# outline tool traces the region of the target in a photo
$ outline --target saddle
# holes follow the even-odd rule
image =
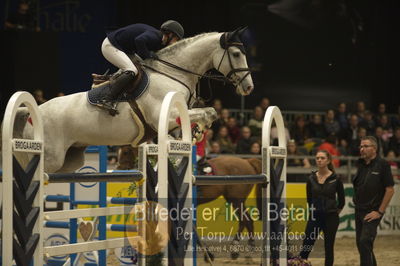
[[[87,95],[89,103],[105,109],[109,111],[110,115],[114,116],[119,113],[116,108],[119,102],[128,102],[133,101],[140,97],[147,88],[149,83],[149,79],[147,73],[143,69],[140,63],[134,61],[135,66],[138,70],[138,74],[134,77],[133,81],[124,71],[120,70],[115,73],[111,75],[102,75],[94,74],[92,75],[93,79],[92,89],[88,93]],[[111,86],[123,86],[120,88],[116,88],[121,91],[119,92],[117,97],[113,101],[115,103],[112,109],[106,108],[103,103],[108,100],[110,94],[112,94],[112,89],[116,90]]]
[[[142,143],[155,137],[158,133],[148,124],[147,124],[142,111],[136,101],[145,91],[148,88],[149,82],[148,74],[143,69],[140,63],[134,61],[135,66],[139,70],[133,81],[123,77],[123,82],[118,83],[125,85],[121,92],[115,100],[115,104],[112,109],[106,108],[103,103],[111,92],[110,84],[123,75],[123,71],[120,70],[112,75],[100,75],[94,74],[92,75],[93,79],[92,89],[87,92],[87,99],[90,104],[94,105],[107,110],[113,116],[119,113],[116,108],[119,102],[128,102],[131,107],[131,114],[139,128],[139,135],[132,141],[131,145],[134,147],[141,143]]]

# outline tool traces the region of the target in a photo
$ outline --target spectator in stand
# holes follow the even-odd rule
[[[275,123],[273,123],[271,127],[270,136],[270,140],[273,146],[274,145],[278,145],[278,133],[277,128]],[[287,124],[284,117],[283,116],[284,122],[285,134],[286,138],[286,142],[287,142],[291,139],[290,136],[290,132],[286,125],[288,125]]]
[[[379,122],[380,118],[384,115],[387,115],[386,110],[386,105],[383,103],[382,103],[378,104],[378,105],[376,117],[376,121]]]
[[[367,131],[367,135],[373,135],[376,127],[376,123],[373,116],[372,112],[371,112],[368,110],[366,110],[364,115],[364,119],[359,123],[359,126],[366,129]]]
[[[219,144],[220,145],[221,153],[226,153],[230,154],[234,153],[235,149],[235,147],[233,143],[231,141],[228,134],[228,128],[225,126],[221,126],[219,129],[218,134],[217,132],[216,140]]]
[[[261,144],[257,141],[256,141],[252,143],[250,149],[250,154],[256,155],[260,155],[261,153]]]
[[[37,24],[31,11],[30,12],[30,7],[28,3],[24,1],[21,1],[18,5],[18,10],[7,18],[5,22],[5,29],[7,30],[20,31],[36,31],[36,32],[40,31],[40,28],[35,24]]]
[[[207,129],[207,134],[205,135],[206,141],[205,150],[205,154],[208,155],[210,153],[211,149],[211,144],[213,140],[214,134],[213,130],[211,129]]]
[[[297,147],[296,143],[294,139],[292,139],[288,141],[287,146],[287,156],[288,154],[287,165],[289,167],[294,167],[309,168],[312,166],[307,158],[302,159],[298,158],[291,158],[289,157],[294,156],[309,155],[305,152],[300,152]],[[304,182],[306,179],[307,175],[305,174],[288,174],[288,181],[291,182]]]
[[[241,136],[237,143],[236,148],[236,153],[239,154],[249,154],[250,152],[251,143],[253,142],[252,138],[251,137],[251,131],[249,127],[245,126],[244,125],[241,129]]]
[[[208,138],[207,140],[208,129],[205,129],[201,140],[196,142],[195,144],[196,146],[196,161],[198,161],[205,157],[206,155],[206,150],[207,144]]]
[[[297,116],[296,117],[294,123],[290,130],[290,135],[296,142],[296,143],[300,146],[304,145],[307,140],[308,140],[310,136],[308,128],[306,125],[306,123],[305,119],[303,115],[299,115]]]
[[[221,149],[220,144],[216,141],[212,141],[210,147],[209,154],[212,155],[221,154]]]
[[[259,105],[262,108],[264,115],[266,111],[270,105],[270,101],[269,98],[265,97],[263,97],[260,102]]]
[[[236,144],[238,141],[240,137],[241,131],[240,133],[240,128],[237,124],[237,122],[236,118],[232,117],[229,117],[228,120],[227,124],[228,132],[230,138],[233,144]]]
[[[223,107],[222,103],[220,99],[215,99],[213,102],[212,107],[214,108],[218,115],[222,114],[221,113],[221,111]]]
[[[375,137],[377,141],[377,153],[380,157],[384,158],[386,154],[388,149],[388,142],[383,139],[383,131],[382,127],[378,126],[377,126],[375,130],[374,138]]]
[[[217,120],[213,122],[212,126],[210,127],[214,130],[213,131],[217,133],[218,132],[220,127],[222,126],[226,126],[228,122],[228,120],[230,116],[229,110],[225,108],[223,108],[220,113]]]
[[[346,139],[347,142],[350,143],[354,140],[357,139],[357,134],[359,126],[359,120],[357,115],[353,114],[350,116],[349,123],[349,127],[343,131],[342,132],[340,136],[345,139]]]
[[[365,104],[363,101],[358,101],[356,104],[356,110],[355,114],[356,114],[359,120],[359,122],[363,120],[364,118],[365,113],[366,109]]]
[[[299,151],[296,143],[294,139],[290,139],[287,144],[287,154],[290,155],[298,155],[296,156],[304,155],[308,155],[306,151],[302,152]],[[300,166],[304,168],[309,168],[312,166],[307,158],[301,159],[295,158],[297,159],[292,158],[287,160],[287,165],[290,166]]]
[[[312,120],[308,125],[309,134],[310,138],[316,139],[315,140],[316,142],[320,142],[321,140],[326,138],[327,135],[325,127],[322,121],[321,115],[317,114],[315,114],[312,116]]]
[[[388,133],[385,134],[389,135],[386,137],[391,137],[393,132],[393,130],[388,117],[386,114],[382,114],[384,115],[381,115],[377,124],[378,126],[383,127],[381,128]]]
[[[347,139],[340,139],[339,142],[338,149],[340,153],[342,156],[349,155],[349,145],[346,140]]]
[[[341,130],[344,130],[348,128],[348,123],[349,115],[347,111],[347,108],[346,103],[343,102],[338,105],[338,106],[336,114],[336,118],[335,118],[338,122],[340,126]]]
[[[395,180],[400,180],[400,175],[398,173],[399,166],[399,162],[394,160],[396,159],[396,155],[394,151],[393,150],[389,150],[387,154],[386,159],[388,162],[390,166],[393,176]],[[398,156],[397,158],[399,158]]]
[[[334,135],[329,135],[322,144],[318,147],[318,151],[322,150],[326,150],[333,156],[339,156],[341,155],[337,147],[337,137]],[[333,159],[332,162],[333,164],[336,168],[340,166],[340,162],[339,159]]]
[[[42,90],[41,89],[37,89],[33,92],[33,96],[36,101],[38,105],[42,104],[48,100],[44,98],[44,94]]]
[[[339,135],[341,129],[338,121],[336,120],[335,119],[335,112],[333,109],[329,109],[326,113],[325,120],[324,124],[326,133],[328,135],[332,134],[336,135]]]
[[[252,133],[252,136],[256,137],[261,139],[262,130],[264,115],[263,110],[260,106],[256,106],[253,111],[253,117],[249,120],[248,125]]]
[[[392,123],[393,128],[400,127],[400,104],[397,109],[397,113],[392,117],[391,125]]]
[[[354,156],[358,156],[360,155],[359,151],[359,147],[361,142],[361,139],[366,136],[367,136],[367,130],[364,128],[360,127],[358,130],[357,139],[353,140],[349,144],[349,149],[350,155]]]
[[[400,156],[400,127],[397,127],[394,132],[393,136],[389,139],[388,148],[388,149],[393,151],[394,153],[395,151],[396,156]]]

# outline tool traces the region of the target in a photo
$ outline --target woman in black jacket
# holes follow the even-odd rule
[[[333,167],[331,154],[325,150],[321,150],[317,152],[315,159],[318,170],[311,174],[307,181],[307,201],[310,208],[310,216],[306,227],[305,238],[301,250],[300,257],[307,260],[309,255],[312,250],[315,240],[319,238],[321,229],[324,233],[325,257],[325,265],[333,265],[334,259],[334,242],[339,223],[339,212],[343,209],[345,202],[344,189],[343,184],[336,175]]]

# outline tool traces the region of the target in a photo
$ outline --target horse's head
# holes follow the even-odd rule
[[[213,59],[214,67],[228,78],[230,82],[234,85],[238,94],[243,95],[247,95],[251,93],[254,88],[254,86],[247,63],[245,51],[243,44],[240,38],[242,33],[246,30],[247,26],[243,28],[240,28],[232,32],[227,32],[223,34],[220,38],[220,46],[223,48],[218,52],[216,53]]]

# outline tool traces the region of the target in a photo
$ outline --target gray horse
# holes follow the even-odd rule
[[[88,103],[86,92],[82,92],[60,97],[54,98],[39,106],[44,126],[44,146],[45,150],[44,163],[45,172],[72,172],[82,166],[84,162],[84,152],[87,146],[94,145],[117,145],[138,144],[144,123],[156,131],[160,113],[161,104],[166,94],[171,91],[181,92],[190,105],[196,93],[196,85],[198,81],[198,74],[204,74],[213,67],[223,74],[235,86],[237,94],[244,95],[250,94],[254,87],[248,67],[243,45],[240,40],[241,29],[233,32],[221,33],[214,32],[202,34],[182,40],[157,52],[159,59],[180,67],[177,69],[157,60],[148,59],[143,62],[148,66],[147,73],[150,81],[147,89],[136,101],[145,121],[139,122],[136,117],[132,115],[132,107],[126,102],[120,103],[118,107],[119,114],[111,117],[106,111]],[[19,118],[15,125],[20,133],[19,137],[30,138],[33,132],[32,124],[26,122],[27,114],[21,111]],[[210,109],[194,109],[189,111],[191,119],[199,119],[199,114],[209,124]],[[176,119],[171,119],[170,128],[178,126]]]

